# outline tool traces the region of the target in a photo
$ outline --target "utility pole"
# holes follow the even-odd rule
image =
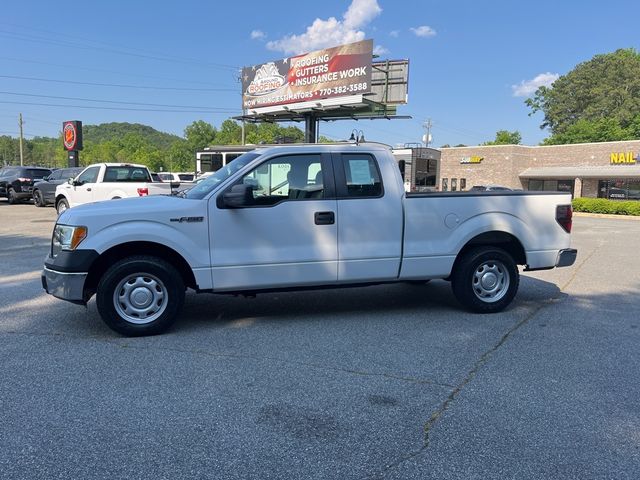
[[[430,118],[423,124],[423,128],[425,128],[426,132],[426,133],[423,139],[426,146],[428,148],[431,141],[431,134],[432,122]]]
[[[20,135],[19,139],[20,157],[20,165],[23,166],[23,124],[22,113],[20,113],[19,116],[19,123],[18,121],[19,127],[19,131]]]
[[[244,117],[246,112],[244,106],[243,99],[242,82],[243,78],[242,77],[242,69],[241,69],[237,78],[238,82],[240,83],[241,89],[240,95],[241,99],[242,115],[243,117],[241,125],[241,145],[245,145],[245,121]]]

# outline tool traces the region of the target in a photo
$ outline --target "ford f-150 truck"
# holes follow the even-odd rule
[[[510,304],[519,287],[519,264],[531,271],[573,265],[578,251],[569,247],[572,215],[570,194],[542,192],[455,192],[406,194],[397,163],[386,146],[375,144],[340,144],[272,147],[251,151],[234,160],[181,196],[156,196],[84,205],[62,212],[54,228],[50,253],[46,259],[42,279],[45,290],[56,297],[83,305],[96,293],[99,315],[114,331],[131,336],[155,334],[167,330],[179,315],[187,287],[199,292],[247,294],[273,290],[345,286],[448,278],[458,302],[472,311],[483,313],[499,312]]]
[[[88,166],[74,178],[56,187],[55,194],[55,207],[59,214],[71,207],[96,201],[161,194],[172,194],[170,185],[153,181],[150,173],[146,166],[142,165],[119,163],[103,163]]]

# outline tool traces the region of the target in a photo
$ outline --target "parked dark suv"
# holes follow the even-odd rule
[[[51,170],[46,168],[23,166],[9,166],[0,169],[0,197],[6,197],[10,204],[14,204],[21,200],[31,199],[32,195],[33,186],[35,182],[44,178],[51,174]]]
[[[53,171],[49,176],[34,184],[33,189],[33,194],[34,204],[38,207],[43,207],[50,204],[53,204],[55,200],[55,191],[57,186],[69,180],[69,178],[75,178],[83,169],[83,167],[76,167],[72,168],[64,168]]]

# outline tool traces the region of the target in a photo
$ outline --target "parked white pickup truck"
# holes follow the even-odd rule
[[[56,297],[83,305],[97,292],[97,309],[109,328],[128,336],[155,334],[166,330],[179,315],[187,287],[199,292],[252,294],[277,289],[336,287],[358,284],[449,279],[457,299],[469,310],[482,313],[499,312],[510,304],[519,287],[519,264],[528,271],[573,265],[578,251],[569,248],[572,215],[570,194],[542,192],[471,192],[406,194],[398,167],[389,149],[373,143],[274,147],[254,150],[234,160],[181,196],[158,196],[99,203],[66,210],[58,219],[42,277],[44,289]]]
[[[88,166],[76,177],[56,187],[54,204],[59,214],[71,207],[83,204],[105,200],[161,194],[172,194],[170,185],[153,181],[150,173],[146,166],[141,165],[118,163],[103,163]]]

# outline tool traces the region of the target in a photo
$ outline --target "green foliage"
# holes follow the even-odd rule
[[[640,201],[622,201],[597,198],[582,198],[575,198],[572,203],[574,211],[581,212],[604,214],[631,215],[636,216],[640,216]]]
[[[495,140],[483,143],[483,145],[518,145],[522,142],[521,134],[517,131],[510,132],[506,130],[498,130],[496,134]]]
[[[590,60],[576,66],[573,70],[557,79],[551,87],[540,87],[533,96],[524,102],[532,109],[530,115],[540,111],[545,115],[540,128],[549,128],[553,136],[559,138],[550,140],[549,144],[560,143],[580,141],[611,141],[620,139],[630,132],[633,138],[640,138],[640,121],[637,116],[640,109],[640,54],[633,49],[620,49],[612,53],[597,55]],[[604,133],[593,126],[606,127]],[[603,120],[610,120],[610,124],[598,124]],[[587,123],[577,124],[582,121]]]
[[[96,125],[83,125],[83,140],[100,144],[106,141],[116,140],[130,134],[135,134],[145,139],[150,144],[161,150],[168,148],[172,143],[180,138],[179,136],[159,131],[149,126],[135,123],[116,122],[106,123]]]
[[[188,147],[194,152],[210,145],[215,142],[217,131],[214,126],[202,120],[195,121],[184,129],[184,134]]]
[[[544,145],[550,145],[612,141],[629,140],[640,138],[640,114],[625,128],[622,127],[619,120],[614,118],[603,118],[596,120],[591,120],[582,119],[573,124],[568,126],[562,133],[558,133],[547,138],[541,143]]]
[[[84,148],[80,155],[80,161],[82,166],[102,162],[129,162],[147,165],[152,171],[192,171],[195,167],[195,152],[209,145],[222,144],[240,145],[242,140],[241,127],[236,121],[229,119],[223,122],[219,131],[212,125],[202,120],[194,121],[184,129],[185,138],[155,130],[151,127],[139,124],[117,123],[109,123],[83,126]],[[38,137],[24,141],[23,147],[25,164],[52,167],[62,167],[67,165],[67,154],[62,145],[61,133],[58,138]],[[282,127],[276,124],[266,123],[262,124],[246,124],[246,143],[277,143],[282,141],[303,142],[304,134],[298,127]],[[0,137],[0,165],[20,163],[18,139],[6,135]]]

